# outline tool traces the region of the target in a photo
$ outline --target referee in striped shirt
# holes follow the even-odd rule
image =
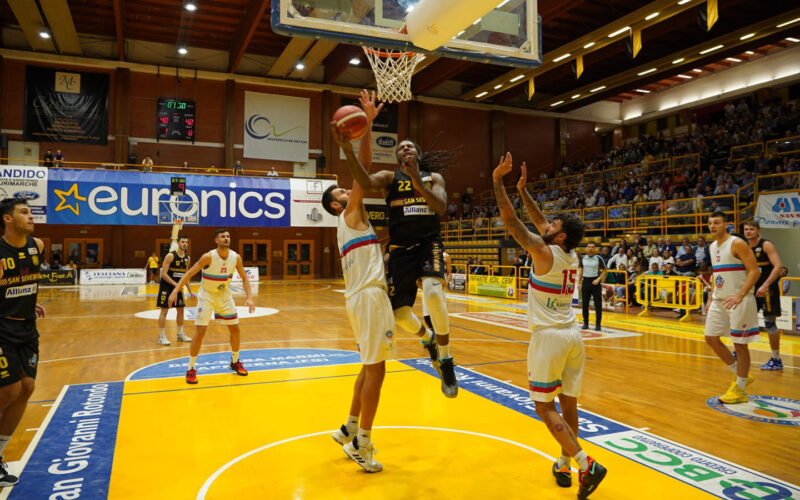
[[[590,299],[594,299],[594,304],[596,316],[596,323],[595,330],[600,332],[601,328],[602,310],[603,306],[602,295],[602,286],[605,281],[607,272],[605,263],[601,257],[596,254],[596,248],[595,244],[591,242],[587,244],[587,254],[583,256],[579,263],[580,267],[579,275],[583,278],[580,279],[583,317],[583,328],[588,330],[589,316],[589,305]]]

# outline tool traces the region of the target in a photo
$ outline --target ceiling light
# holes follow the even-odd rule
[[[635,89],[636,92],[644,93],[646,94],[651,92],[649,90],[641,89]]]
[[[185,3],[185,9],[191,12],[193,12],[197,10],[197,6],[194,2],[190,1]]]
[[[483,91],[475,96],[476,98],[480,98],[488,94],[488,91]]]
[[[52,37],[47,29],[43,29],[41,30],[40,30],[38,34],[39,34],[40,38],[45,39],[49,39]]]
[[[785,40],[795,43],[800,42],[800,40],[791,37],[787,37]]]
[[[684,58],[680,58],[673,61],[672,60],[672,64],[678,64],[684,61],[686,59]]]
[[[571,53],[567,53],[565,54],[554,59],[553,58],[553,62],[558,62],[567,58],[571,56]]]
[[[298,62],[295,67],[298,70],[303,70],[305,67],[303,63],[302,62]]]
[[[583,46],[584,49],[592,48],[591,47],[595,45],[595,42],[590,42]]]
[[[696,73],[700,73],[704,70],[696,68],[692,70],[692,71]]]
[[[703,55],[714,51],[724,47],[723,43],[715,46],[704,50],[699,52],[699,54]]]
[[[687,3],[692,0],[680,0],[678,3],[678,5],[683,5]]]
[[[659,16],[660,13],[659,12],[655,12],[651,14],[647,16],[646,16],[645,20],[648,21],[655,18]]]
[[[630,30],[630,26],[626,26],[626,27],[620,29],[608,35],[609,38],[612,38],[618,35],[623,33],[628,30]]]
[[[179,47],[178,50],[177,50],[180,55],[185,55],[189,52],[188,51],[185,47]]]
[[[590,92],[594,93],[594,92],[602,90],[606,88],[606,86],[604,85],[590,90]]]
[[[511,79],[510,82],[515,82],[525,77],[524,73]]]
[[[737,58],[731,57],[729,57],[724,60],[729,61],[737,63],[742,62],[742,60]]]
[[[410,5],[406,8],[406,12],[410,12],[414,9],[415,5]]]
[[[752,51],[749,51],[749,50],[745,52],[748,55],[753,55],[756,54]]]
[[[352,65],[359,65],[360,63],[360,58],[356,57],[354,57],[348,62]]]
[[[550,104],[550,107],[554,107],[564,103],[564,101],[563,100]]]
[[[638,76],[643,76],[650,73],[657,71],[657,68],[651,68],[649,69],[638,73]]]
[[[499,84],[494,86],[494,90],[498,90],[498,89],[502,88],[502,84]]]
[[[676,75],[680,78],[687,79],[691,79],[692,77],[688,75],[680,74]]]
[[[795,18],[795,19],[785,22],[776,26],[777,28],[781,28],[787,26],[796,22],[800,21],[800,18]]]
[[[571,97],[572,99],[576,99],[580,97],[582,95],[580,94],[576,94]]]
[[[740,37],[740,40],[745,40],[751,38],[756,34],[754,33],[751,33],[744,35]]]

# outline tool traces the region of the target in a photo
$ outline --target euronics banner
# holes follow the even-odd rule
[[[245,95],[244,132],[244,158],[270,159],[287,161],[308,162],[310,122],[310,99],[246,91]]]
[[[45,169],[38,167],[0,166],[0,195],[27,197],[33,208],[37,223],[96,225],[156,225],[160,201],[168,201],[171,174],[102,170]],[[210,176],[186,174],[186,196],[181,199],[199,202],[200,225],[240,227],[335,227],[337,219],[323,210],[320,204],[322,194],[333,180]]]
[[[762,227],[773,228],[793,228],[800,227],[800,194],[797,192],[787,192],[789,193],[767,194],[763,194],[759,195],[755,219]]]
[[[469,275],[468,288],[468,293],[475,295],[483,295],[508,298],[513,298],[516,296],[515,279],[513,276],[495,276]]]

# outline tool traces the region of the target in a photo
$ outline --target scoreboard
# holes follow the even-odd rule
[[[171,98],[158,98],[157,103],[157,139],[185,140],[194,142],[195,138],[195,102]]]

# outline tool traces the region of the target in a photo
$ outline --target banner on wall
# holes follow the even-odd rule
[[[789,193],[766,194],[759,194],[755,219],[761,227],[772,228],[793,228],[800,227],[800,193],[796,192],[787,192]]]
[[[374,227],[383,227],[388,226],[389,216],[388,207],[384,199],[374,198],[364,198],[363,202],[366,210],[368,219]]]
[[[321,202],[322,196],[324,192],[330,185],[336,183],[332,180],[312,179],[301,179],[293,178],[291,182],[291,227],[335,227],[337,224],[337,218],[331,215],[323,209]]]
[[[397,165],[396,149],[398,142],[398,107],[396,104],[384,103],[384,107],[373,122],[371,137],[372,162]],[[360,107],[358,100],[350,98],[341,98],[341,105],[354,105]],[[353,141],[354,151],[357,157],[360,148],[361,140]],[[345,156],[341,148],[339,151],[340,159],[344,160]]]
[[[245,91],[244,132],[244,158],[252,158],[302,162],[308,162],[310,119],[310,99],[294,97]]]
[[[43,167],[34,167],[8,166],[2,165],[0,169],[0,199],[13,197],[26,199],[34,216],[34,223],[47,223],[47,203],[48,169]]]
[[[75,270],[50,270],[48,271],[40,271],[40,276],[39,285],[71,285],[75,284],[76,272]]]
[[[259,273],[257,267],[244,267],[245,274],[246,274],[250,283],[258,282],[259,278]],[[234,270],[233,278],[232,276],[231,281],[233,282],[241,282],[243,281],[237,270]]]
[[[468,293],[475,295],[483,295],[508,298],[514,298],[516,294],[515,280],[514,276],[498,276],[470,275],[468,283]]]
[[[81,285],[129,284],[133,285],[138,284],[146,284],[147,275],[145,269],[86,269],[80,270],[80,275],[79,279]]]
[[[38,141],[106,145],[108,138],[108,110],[109,74],[58,70],[59,69],[27,65],[25,77],[25,109],[23,121],[23,136],[26,141]]]

